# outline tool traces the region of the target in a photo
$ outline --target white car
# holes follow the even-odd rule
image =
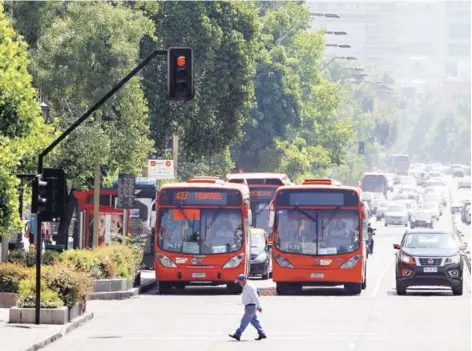
[[[471,180],[468,176],[467,178],[460,179],[458,182],[458,189],[465,188],[471,188]]]
[[[385,226],[392,225],[404,225],[406,228],[408,225],[408,218],[409,216],[405,205],[400,203],[391,203],[393,204],[389,204],[385,213],[385,220],[384,224]]]
[[[431,212],[422,209],[418,209],[412,214],[410,222],[411,229],[413,229],[416,227],[427,227],[432,229],[434,220]]]
[[[378,203],[376,211],[376,220],[379,221],[383,218],[388,207],[388,202],[386,201],[382,201]]]
[[[421,210],[430,213],[432,217],[438,220],[439,220],[440,214],[440,210],[439,205],[435,202],[432,202],[428,203],[423,203],[421,207]]]

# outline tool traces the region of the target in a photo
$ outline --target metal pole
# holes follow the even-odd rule
[[[99,216],[100,194],[100,186],[101,172],[100,152],[101,151],[97,150],[97,158],[95,166],[94,192],[94,211],[93,234],[93,247],[98,247],[99,229],[99,222],[100,224]],[[101,114],[99,113],[97,117],[97,128],[101,128]]]
[[[36,240],[36,280],[35,313],[35,324],[38,325],[40,324],[40,316],[41,294],[41,264],[42,244],[41,221],[41,213],[36,214],[36,234],[35,232]]]
[[[337,57],[334,57],[332,58],[323,66],[319,69],[320,73],[322,71],[332,63]]]
[[[19,216],[22,223],[22,227],[24,226],[23,219],[23,206],[24,188],[24,184],[22,179],[20,179],[19,192]],[[23,230],[21,230],[17,235],[16,249],[20,248],[23,238]]]

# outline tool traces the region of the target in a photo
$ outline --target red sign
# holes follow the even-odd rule
[[[169,167],[171,166],[171,161],[166,161],[165,164],[168,168]]]

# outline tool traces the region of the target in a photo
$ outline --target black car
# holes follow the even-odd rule
[[[250,228],[251,238],[251,254],[250,275],[253,276],[259,275],[262,276],[262,279],[267,279],[272,275],[272,271],[271,248],[266,234],[264,230],[259,228]]]
[[[419,229],[408,231],[404,234],[400,245],[394,243],[393,247],[399,251],[396,254],[396,290],[398,295],[405,295],[408,287],[415,286],[446,286],[451,287],[454,295],[463,295],[463,276],[464,264],[463,251],[466,247],[466,244],[460,244],[456,236],[449,232],[430,229]]]

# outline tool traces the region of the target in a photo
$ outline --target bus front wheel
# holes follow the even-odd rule
[[[361,293],[362,289],[362,283],[348,283],[343,285],[347,293],[354,295],[357,295]]]

